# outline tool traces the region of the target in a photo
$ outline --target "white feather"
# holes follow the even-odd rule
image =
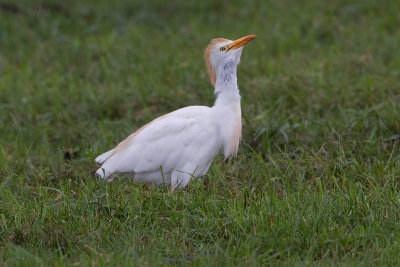
[[[101,164],[103,163],[113,154],[114,150],[114,149],[111,150],[102,154],[98,156],[95,160],[96,163]]]

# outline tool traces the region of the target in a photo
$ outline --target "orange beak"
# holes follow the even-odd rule
[[[256,38],[256,35],[249,35],[244,37],[243,37],[236,40],[227,45],[226,49],[226,53],[227,52],[232,49],[237,49],[245,45],[252,40]]]

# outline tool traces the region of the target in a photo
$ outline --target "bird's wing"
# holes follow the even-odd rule
[[[168,168],[175,168],[185,162],[195,161],[203,156],[206,156],[211,148],[215,150],[215,143],[211,142],[212,138],[216,138],[215,128],[211,126],[210,118],[209,114],[210,108],[203,106],[190,106],[192,107],[183,108],[158,118],[141,128],[122,142],[112,151],[111,155],[104,163],[101,168],[108,173],[123,173],[130,172],[137,173],[150,172],[160,170],[160,166]]]

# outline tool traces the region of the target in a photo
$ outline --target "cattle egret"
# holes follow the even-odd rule
[[[206,174],[215,156],[220,152],[227,158],[237,154],[242,129],[241,116],[240,94],[238,89],[236,72],[244,45],[256,37],[255,35],[249,35],[233,41],[221,38],[213,39],[205,51],[205,59],[210,80],[215,89],[216,100],[214,106],[210,107],[204,106],[191,106],[179,109],[155,119],[137,130],[113,149],[98,156],[95,160],[101,166],[95,174],[102,178],[111,181],[117,176],[133,178],[135,182],[162,185],[170,185],[172,191],[176,188],[184,188],[193,177],[201,177]]]

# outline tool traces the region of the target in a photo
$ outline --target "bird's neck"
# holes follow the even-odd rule
[[[227,62],[221,64],[216,72],[216,84],[214,92],[216,96],[216,100],[215,105],[221,105],[227,104],[240,103],[240,96],[238,87],[237,82],[237,73],[236,75],[237,65],[233,62]]]

